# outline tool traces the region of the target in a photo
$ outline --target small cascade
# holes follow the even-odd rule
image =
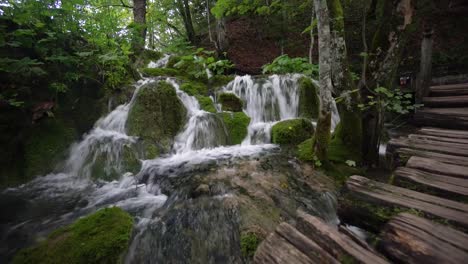
[[[166,54],[164,54],[162,58],[155,62],[151,61],[147,66],[147,68],[161,68],[166,67],[167,63],[168,63],[171,56],[172,55]]]

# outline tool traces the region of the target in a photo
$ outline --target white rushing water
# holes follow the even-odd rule
[[[164,54],[162,58],[155,62],[151,61],[147,66],[147,68],[159,68],[166,67],[167,63],[168,63],[171,56],[171,55],[168,54]]]

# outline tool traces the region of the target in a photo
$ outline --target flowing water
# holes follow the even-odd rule
[[[174,140],[171,154],[151,160],[141,160],[141,171],[135,175],[124,170],[122,154],[126,151],[131,151],[139,158],[138,138],[127,135],[125,127],[129,111],[134,103],[136,95],[146,84],[161,80],[153,79],[143,79],[136,83],[134,97],[127,103],[119,106],[97,122],[92,130],[79,142],[71,146],[68,158],[55,172],[38,178],[19,187],[7,189],[1,193],[0,209],[9,210],[10,216],[1,218],[0,228],[2,232],[0,252],[0,262],[11,257],[17,249],[34,243],[38,237],[43,237],[55,228],[70,223],[80,217],[107,206],[118,206],[135,216],[135,232],[126,259],[127,263],[185,262],[197,255],[203,259],[203,253],[183,252],[183,247],[189,244],[184,231],[167,223],[182,221],[181,225],[185,225],[198,231],[200,242],[217,253],[207,253],[206,263],[212,262],[235,263],[241,261],[239,246],[238,228],[240,221],[239,213],[231,210],[226,211],[222,201],[234,195],[231,189],[218,182],[212,189],[213,197],[194,200],[190,198],[195,180],[213,171],[223,174],[224,168],[235,166],[240,170],[243,163],[256,162],[262,166],[275,166],[277,162],[268,161],[280,156],[278,146],[270,144],[270,129],[276,122],[298,117],[299,94],[297,81],[301,75],[274,76],[257,80],[250,76],[237,77],[222,90],[237,94],[244,102],[244,111],[251,119],[248,129],[248,135],[240,146],[226,146],[228,136],[222,121],[217,115],[201,110],[197,99],[181,91],[176,80],[166,79],[175,89],[179,98],[187,110],[187,123]],[[331,222],[336,222],[334,195],[326,192],[312,198],[302,196],[295,199],[308,201],[311,210]],[[93,165],[102,160],[106,174],[119,174],[118,180],[106,180],[93,179]],[[283,165],[294,174],[299,165],[286,160]],[[161,67],[167,63],[169,57],[165,57],[150,67]],[[289,199],[278,194],[280,200]],[[338,122],[336,111],[333,122]],[[202,230],[211,230],[208,235]]]

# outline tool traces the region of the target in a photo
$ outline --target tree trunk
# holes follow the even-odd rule
[[[328,161],[328,147],[330,138],[331,120],[332,94],[331,65],[331,53],[330,46],[331,42],[330,21],[327,0],[314,0],[314,2],[317,18],[317,23],[319,43],[319,81],[320,87],[319,91],[320,99],[320,108],[316,131],[314,138],[313,150],[316,158],[321,161]]]
[[[218,54],[221,55],[228,50],[228,45],[229,45],[226,31],[225,18],[220,18],[216,20],[216,26],[217,40],[217,44]]]
[[[139,53],[140,52],[144,49],[145,45],[146,35],[147,31],[146,22],[146,0],[134,0],[133,3],[133,12],[135,28],[136,32],[134,34],[133,45],[135,52]]]
[[[176,0],[177,8],[182,18],[187,35],[187,39],[193,44],[196,44],[195,33],[192,21],[189,3],[188,4],[188,0]]]
[[[421,45],[421,52],[420,71],[417,78],[416,89],[415,88],[416,94],[416,103],[421,103],[423,98],[429,94],[429,89],[431,80],[432,70],[432,60],[433,38],[433,30],[431,25],[427,25],[423,33],[423,37]]]
[[[309,56],[309,63],[313,64],[313,52],[315,44],[314,29],[313,25],[315,17],[315,7],[313,2],[312,4],[312,8],[311,21],[310,38]]]

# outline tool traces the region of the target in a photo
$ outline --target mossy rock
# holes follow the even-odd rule
[[[313,137],[304,141],[298,145],[297,150],[297,156],[300,160],[305,161],[312,161],[314,160],[314,156],[313,145],[314,139]]]
[[[356,161],[354,162],[359,163],[362,161],[362,150],[361,145],[362,139],[362,135],[355,134],[362,130],[353,130],[352,128],[355,126],[361,126],[360,122],[354,125],[350,124],[346,125],[349,127],[345,128],[344,129],[343,122],[340,122],[337,126],[332,136],[328,150],[328,154],[329,160],[337,162],[345,162],[348,160]]]
[[[243,140],[248,134],[248,126],[250,122],[250,118],[245,113],[241,112],[223,112],[218,114],[220,114],[229,135],[231,145],[241,144]]]
[[[222,110],[224,111],[241,112],[243,107],[243,103],[241,99],[234,94],[232,93],[222,93],[218,95],[218,102],[223,105],[222,106]]]
[[[128,246],[133,226],[133,220],[131,216],[120,208],[114,207],[100,210],[97,212],[84,218],[80,219],[71,225],[54,231],[47,239],[36,246],[19,251],[12,262],[16,264],[30,263],[119,263]]]
[[[26,140],[24,146],[25,168],[25,172],[27,179],[37,175],[42,175],[51,172],[54,168],[55,164],[65,157],[66,151],[71,144],[78,138],[77,132],[73,125],[64,121],[59,117],[54,118],[48,118],[40,120],[38,124],[34,125],[30,132],[30,136]]]
[[[140,53],[138,58],[135,62],[135,66],[138,68],[143,67],[145,67],[152,61],[156,62],[157,61],[163,57],[163,54],[160,52],[152,50],[145,49]]]
[[[235,79],[235,76],[233,75],[216,75],[209,79],[210,86],[214,88],[216,88],[221,87],[226,85]]]
[[[312,136],[314,132],[313,126],[311,122],[305,119],[299,118],[301,119],[293,119],[289,120],[281,121],[277,123],[273,126],[271,131],[272,137],[272,143],[276,144],[287,145],[295,145],[304,141]]]
[[[171,55],[166,66],[170,68],[174,68],[176,63],[177,64],[180,60],[180,56]]]
[[[146,158],[154,158],[155,150],[155,146],[162,148],[156,153],[169,151],[173,139],[184,125],[186,120],[186,109],[178,97],[173,86],[165,82],[156,82],[148,84],[141,88],[129,113],[126,125],[127,129],[129,135],[140,137],[144,142],[146,146],[145,151]]]
[[[256,250],[261,242],[262,241],[256,233],[252,232],[244,232],[246,233],[242,233],[240,237],[241,249],[242,256],[249,259],[252,259],[256,251]]]
[[[187,81],[180,85],[180,89],[189,95],[192,96],[200,95],[205,96],[208,94],[208,89],[207,85],[199,82],[193,81]]]
[[[299,116],[304,118],[313,119],[318,118],[319,108],[320,103],[318,93],[318,88],[309,77],[303,77],[298,80],[299,90]]]
[[[180,76],[181,74],[179,71],[179,70],[172,68],[146,68],[142,69],[142,74],[146,77],[157,77],[161,76],[172,77]]]
[[[106,153],[101,154],[96,157],[91,167],[91,178],[96,179],[110,181],[119,179],[124,173],[129,172],[134,174],[138,173],[141,167],[141,162],[135,145],[135,147],[127,145],[123,147],[121,155],[121,161],[117,164],[108,162]],[[157,152],[156,154],[151,154],[157,156]],[[91,162],[92,160],[88,161]]]
[[[200,108],[205,111],[212,113],[216,113],[216,108],[215,108],[213,100],[209,97],[208,96],[204,96],[198,95],[196,97],[200,105]]]

